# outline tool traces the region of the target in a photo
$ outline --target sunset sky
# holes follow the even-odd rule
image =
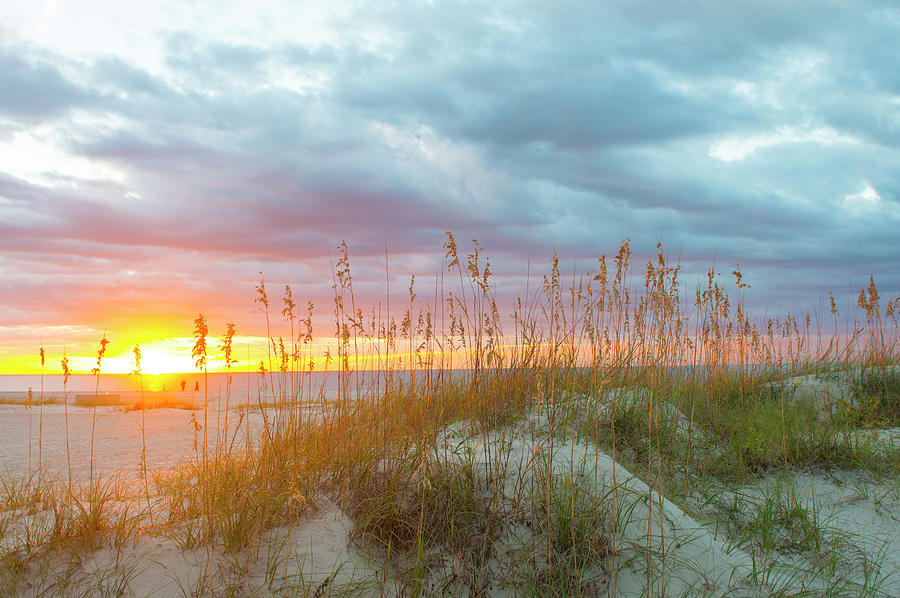
[[[658,240],[682,263],[687,286],[714,264],[726,274],[739,262],[752,288],[747,300],[759,313],[814,308],[832,292],[847,307],[872,273],[883,297],[900,296],[900,4],[890,1],[584,2],[141,2],[0,0],[0,373],[39,372],[38,349],[43,343],[56,370],[61,352],[86,356],[77,366],[88,369],[99,338],[107,332],[112,370],[126,371],[134,342],[158,353],[157,368],[190,369],[190,338],[196,313],[206,313],[215,337],[233,320],[240,334],[265,335],[264,323],[253,302],[255,285],[262,271],[275,304],[288,283],[298,303],[315,302],[320,335],[330,335],[331,263],[343,238],[350,248],[358,300],[369,307],[385,297],[385,251],[392,295],[403,296],[413,272],[427,295],[442,267],[444,231],[453,230],[463,249],[474,237],[490,256],[499,287],[518,291],[527,276],[543,274],[555,249],[567,269],[589,267],[628,236],[639,262],[653,253]]]

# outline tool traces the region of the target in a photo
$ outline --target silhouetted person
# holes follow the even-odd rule
[[[183,393],[185,390],[186,384],[186,380],[182,380],[180,384],[181,384],[181,389]]]

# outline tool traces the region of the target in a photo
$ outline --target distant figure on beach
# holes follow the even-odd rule
[[[186,380],[183,379],[180,384],[181,384],[181,389],[183,393],[185,390],[186,384]]]
[[[195,381],[194,391],[197,392],[199,392],[199,381]]]

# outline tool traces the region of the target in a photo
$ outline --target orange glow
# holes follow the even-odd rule
[[[196,339],[189,336],[168,336],[162,331],[145,330],[121,335],[110,329],[107,334],[110,342],[101,364],[101,374],[130,374],[135,368],[133,349],[136,344],[140,346],[142,358],[141,371],[145,376],[145,383],[150,384],[149,378],[175,374],[198,374],[191,353]],[[429,362],[436,367],[443,361],[443,367],[465,367],[472,357],[471,352],[465,348],[446,352],[421,350],[417,355],[404,351],[395,351],[389,354],[383,341],[370,341],[358,347],[359,354],[349,356],[348,364],[351,369],[374,370],[390,367],[415,367]],[[60,375],[60,359],[65,352],[74,374],[90,374],[96,363],[100,334],[95,330],[78,330],[70,329],[67,343],[45,343],[45,375]],[[258,372],[261,361],[267,370],[279,371],[280,359],[264,336],[235,336],[232,357],[238,361],[232,365],[232,372]],[[341,365],[337,357],[338,340],[333,337],[319,337],[311,345],[304,345],[299,363],[289,363],[288,369],[306,371],[311,361],[316,372],[339,370]],[[0,348],[0,374],[42,374],[38,347],[29,347],[23,352],[17,352],[18,347]],[[208,358],[207,363],[209,373],[225,371],[224,356],[220,348],[221,340],[218,335],[207,337]],[[516,349],[509,344],[500,350],[506,357]],[[330,350],[331,360],[325,358],[326,350]],[[78,341],[71,340],[74,335]]]
[[[101,374],[128,374],[135,370],[133,348],[139,344],[142,356],[141,372],[148,376],[178,373],[197,373],[191,354],[195,339],[191,337],[166,337],[162,335],[154,337],[149,333],[119,336],[113,330],[107,333],[110,342],[101,363]],[[79,341],[44,343],[45,357],[44,374],[53,375],[60,373],[60,359],[65,354],[69,359],[73,374],[89,374],[96,365],[99,337],[92,331],[78,335]],[[41,374],[40,346],[34,347],[0,347],[0,375],[31,374]],[[265,339],[257,337],[235,337],[234,342],[234,357],[240,361],[232,366],[234,371],[257,371],[260,359],[267,359]],[[220,353],[218,337],[208,337],[207,341],[208,353],[208,371],[213,372],[224,370],[224,356]],[[80,340],[92,336],[97,336],[97,340]],[[248,342],[250,346],[250,358],[248,366]]]
[[[190,355],[190,351],[186,352],[166,341],[153,341],[140,346],[142,356],[141,373],[148,375],[155,375],[180,372],[188,372],[194,369]],[[135,365],[133,358],[132,347],[121,354],[104,361],[103,370],[112,373],[128,373],[134,370]]]

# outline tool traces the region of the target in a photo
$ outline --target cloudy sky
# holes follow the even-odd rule
[[[453,230],[460,241],[476,238],[492,259],[499,284],[519,289],[528,272],[543,273],[553,251],[580,269],[629,238],[639,259],[647,259],[660,239],[689,279],[714,264],[727,273],[739,262],[752,288],[748,302],[769,313],[814,307],[833,290],[845,305],[873,273],[884,298],[900,294],[900,10],[894,1],[582,2],[264,2],[202,2],[0,1],[0,370],[10,371],[41,344],[76,351],[106,330],[121,352],[152,337],[190,336],[193,316],[203,311],[217,330],[232,318],[243,329],[253,325],[253,288],[261,270],[273,290],[289,282],[300,300],[312,299],[327,316],[334,248],[346,238],[361,294],[372,302],[383,296],[385,248],[393,287],[401,294],[412,272],[424,277],[440,272],[444,231]]]

